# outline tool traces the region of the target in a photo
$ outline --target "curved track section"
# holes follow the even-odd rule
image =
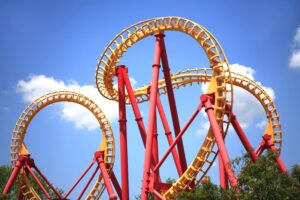
[[[79,104],[88,109],[96,118],[100,126],[103,136],[103,141],[105,145],[105,162],[109,167],[109,171],[113,167],[115,156],[115,149],[114,138],[112,130],[110,124],[108,120],[97,104],[87,97],[81,94],[73,92],[67,91],[57,91],[45,95],[37,99],[32,103],[23,111],[18,120],[15,126],[12,136],[10,148],[10,152],[11,162],[13,166],[14,166],[19,155],[25,147],[24,140],[25,134],[29,125],[31,121],[38,112],[47,106],[54,103],[61,102],[71,102]],[[98,199],[102,192],[105,189],[101,174],[86,199]],[[23,174],[22,177],[18,177],[26,182],[22,187],[22,191],[24,195],[27,199],[39,199],[36,193],[26,179],[26,175]]]
[[[187,19],[176,17],[164,17],[160,18],[156,18],[142,21],[127,28],[117,35],[115,37],[108,45],[101,56],[96,69],[96,86],[103,97],[113,100],[118,100],[117,90],[113,86],[113,79],[115,75],[115,69],[124,53],[132,46],[139,41],[149,36],[166,31],[177,31],[182,32],[194,38],[198,42],[205,52],[209,60],[212,71],[217,83],[217,87],[216,98],[220,107],[219,109],[223,109],[221,104],[223,104],[226,98],[226,93],[232,95],[231,90],[233,88],[226,88],[225,79],[225,73],[230,74],[230,71],[227,59],[222,48],[214,36],[203,27],[196,23]],[[128,97],[126,102],[129,103]],[[228,76],[229,80],[230,76]]]
[[[210,63],[210,67],[211,77],[207,93],[214,93],[215,98],[214,109],[217,120],[219,124],[225,127],[223,132],[227,132],[229,125],[228,119],[224,119],[225,109],[226,102],[233,105],[233,96],[231,79],[229,65],[223,49],[213,35],[203,27],[192,21],[178,17],[163,17],[159,18],[151,19],[137,23],[125,29],[114,38],[105,49],[103,54],[101,56],[96,69],[96,84],[99,91],[105,98],[118,101],[118,94],[116,90],[113,86],[113,79],[115,75],[115,69],[124,53],[134,44],[146,37],[167,31],[177,31],[185,33],[195,39],[203,49]],[[213,160],[209,161],[208,156],[214,144],[214,138],[212,132],[209,131],[201,148],[202,149],[201,156],[195,158],[195,165],[191,165],[173,186],[165,194],[166,197],[172,197],[174,194],[187,188],[197,175],[197,169],[200,169],[205,162],[213,162]],[[138,102],[144,101],[141,97],[141,99],[137,98]],[[125,102],[130,103],[128,97]]]
[[[197,155],[191,163],[188,169],[172,186],[164,195],[168,199],[172,199],[180,192],[186,189],[190,182],[189,180],[195,180],[198,175],[198,182],[204,177],[212,165],[218,154],[218,150],[216,146],[214,146],[215,141],[211,133],[209,132],[202,146],[198,152]],[[282,131],[278,112],[274,103],[271,98],[263,88],[263,87],[247,77],[234,72],[231,72],[232,81],[233,85],[242,88],[252,94],[260,103],[264,108],[268,122],[268,126],[272,127],[270,132],[268,132],[274,143],[276,148],[280,153],[282,142]],[[182,87],[191,86],[194,84],[205,83],[210,81],[212,77],[211,69],[207,68],[198,68],[194,69],[191,69],[173,74],[171,77],[173,89],[178,89]],[[144,102],[149,100],[149,96],[147,93],[147,88],[151,85],[149,84],[134,91],[136,99],[140,102]],[[158,86],[160,95],[166,94],[166,88],[164,79],[161,79]]]

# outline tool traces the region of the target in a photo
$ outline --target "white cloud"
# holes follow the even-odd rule
[[[298,51],[296,51],[292,53],[290,60],[290,67],[295,68],[300,68],[300,50]]]
[[[254,96],[245,90],[238,87],[234,87],[234,101],[233,110],[235,113],[240,123],[243,128],[247,128],[253,121],[256,118],[265,118],[265,112],[262,106]],[[230,70],[246,76],[254,81],[255,81],[254,74],[255,74],[255,70],[250,67],[245,66],[238,64],[232,64]],[[255,82],[258,84],[264,89],[273,100],[275,99],[275,94],[274,90],[270,87],[261,86],[263,85],[259,82]]]
[[[17,92],[22,94],[22,98],[25,102],[29,103],[33,101],[37,98],[49,92],[61,90],[66,90],[78,92],[86,96],[94,101],[102,110],[109,119],[111,123],[117,120],[118,114],[118,106],[117,102],[108,100],[101,96],[98,91],[94,86],[90,85],[79,85],[76,81],[72,81],[66,84],[64,81],[54,79],[53,77],[48,77],[44,75],[30,75],[28,81],[20,80],[17,85]],[[62,103],[60,107],[60,115],[62,119],[75,125],[75,128],[80,129],[86,129],[90,131],[97,129],[99,125],[96,119],[87,109],[80,105],[73,103]]]
[[[265,128],[267,124],[267,120],[263,120],[255,125],[257,126],[257,127],[261,129]]]
[[[259,118],[264,119],[265,117],[265,113],[263,107],[253,95],[243,89],[239,87],[234,86],[234,100],[233,111],[236,115],[239,122],[243,128],[247,128],[253,121],[255,118]],[[237,73],[247,76],[250,79],[254,81],[255,79],[254,77],[255,71],[253,68],[238,64],[234,64],[230,65],[230,70]],[[255,82],[258,84],[262,86],[263,88],[274,101],[275,98],[275,94],[274,90],[270,87],[265,87],[259,82]],[[208,85],[209,84],[204,84],[201,86],[202,92],[206,92]]]
[[[254,78],[255,70],[253,68],[238,64],[239,63],[234,63],[236,64],[231,64],[230,66],[230,70],[233,72],[235,72],[243,75],[252,80],[254,80]]]
[[[294,37],[293,44],[292,55],[290,56],[289,65],[292,68],[300,68],[300,26],[299,26],[296,31],[296,33]]]
[[[22,80],[18,81],[17,88],[17,92],[22,93],[22,99],[26,102],[31,102],[35,100],[37,98],[49,92],[59,90],[66,90],[67,87],[63,81],[60,81],[56,80],[52,77],[48,77],[44,75],[30,75],[28,81]]]

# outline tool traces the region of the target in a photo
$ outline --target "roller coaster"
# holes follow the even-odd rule
[[[98,91],[104,97],[112,101],[118,101],[119,112],[120,166],[114,166],[116,147],[113,131],[109,121],[98,105],[86,96],[72,91],[57,91],[43,95],[30,104],[21,114],[15,126],[12,136],[10,148],[10,157],[13,170],[2,194],[9,194],[13,185],[19,183],[19,199],[37,200],[42,198],[35,190],[29,180],[30,175],[40,188],[47,199],[52,199],[49,189],[56,195],[55,199],[67,199],[70,195],[95,164],[96,168],[81,191],[77,199],[99,199],[106,189],[109,199],[117,199],[128,200],[130,196],[128,165],[129,167],[128,151],[126,109],[132,108],[145,150],[143,160],[144,164],[140,186],[130,186],[141,188],[141,199],[146,200],[151,192],[155,199],[174,199],[183,191],[190,191],[204,179],[217,157],[219,161],[220,185],[224,190],[238,185],[237,179],[230,163],[230,158],[224,141],[230,125],[232,126],[246,150],[250,154],[251,162],[255,162],[265,149],[270,149],[274,152],[278,152],[276,160],[282,173],[287,171],[280,157],[282,142],[282,131],[279,115],[274,102],[262,86],[246,76],[231,71],[227,58],[220,44],[211,33],[202,26],[190,20],[178,17],[160,17],[139,22],[125,29],[113,38],[103,52],[97,65],[95,78]],[[59,193],[56,189],[36,165],[25,144],[24,140],[28,126],[37,113],[47,106],[59,102],[71,102],[79,104],[87,109],[96,117],[103,136],[98,149],[95,153],[92,161],[69,190],[64,194]],[[209,62],[208,68],[197,68],[171,73],[164,38],[168,31],[175,31],[184,33],[193,38],[203,49]],[[232,112],[234,86],[242,89],[254,96],[264,109],[266,116],[267,124],[260,143],[256,150],[252,146],[241,126],[236,115]],[[133,89],[129,76],[129,69],[124,63],[120,65],[120,60],[129,48],[146,37],[154,37],[155,45],[151,82],[143,87]],[[208,83],[208,90],[203,94],[199,94],[199,104],[181,129],[174,91],[200,83]],[[210,126],[203,142],[191,163],[187,163],[186,154],[189,148],[197,148],[183,145],[183,136],[201,110],[205,110]],[[179,177],[172,185],[161,180],[160,168],[170,156],[172,160]],[[158,137],[158,132],[164,132],[166,136],[169,146],[160,158],[158,151],[159,144]],[[139,104],[149,101],[149,107],[147,129],[143,119]],[[168,108],[164,108],[160,96],[167,94]],[[164,130],[158,130],[157,122],[160,118]],[[168,122],[165,109],[169,110],[172,123]],[[121,177],[116,177],[115,170],[120,170]],[[163,78],[159,80],[159,74],[162,67]],[[113,85],[117,80],[117,88]]]

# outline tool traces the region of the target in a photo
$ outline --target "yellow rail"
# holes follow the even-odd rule
[[[139,41],[149,36],[168,31],[175,31],[182,32],[194,38],[203,49],[207,57],[210,64],[210,68],[211,76],[207,93],[214,93],[215,97],[214,108],[217,120],[220,126],[224,126],[224,132],[227,132],[229,125],[228,119],[224,119],[225,109],[226,102],[227,103],[233,104],[233,96],[231,79],[229,65],[223,49],[213,35],[202,26],[192,21],[178,17],[162,17],[139,22],[125,29],[112,40],[105,49],[101,56],[96,69],[96,84],[99,91],[105,98],[118,101],[118,95],[117,91],[113,86],[113,79],[115,75],[115,69],[124,53],[133,45]],[[194,165],[189,167],[185,172],[178,180],[168,191],[164,193],[164,196],[168,198],[173,198],[180,191],[184,190],[194,180],[196,175],[208,158],[208,156],[212,151],[214,140],[212,133],[209,130],[201,149],[201,155],[198,159],[197,157]],[[137,97],[138,102],[142,102],[148,99],[145,94]],[[128,97],[127,97],[125,102],[130,103]]]
[[[33,102],[23,111],[18,120],[16,124],[12,135],[10,151],[11,162],[13,166],[14,166],[19,155],[25,153],[23,152],[29,153],[24,143],[24,139],[26,131],[31,121],[36,114],[45,107],[54,103],[61,102],[71,102],[79,104],[88,109],[96,118],[98,122],[103,135],[103,141],[105,153],[105,162],[109,168],[108,170],[112,169],[114,163],[115,155],[115,149],[114,138],[112,130],[109,122],[105,115],[101,110],[97,104],[87,97],[81,94],[73,92],[67,91],[57,91],[45,95],[37,99]],[[24,196],[28,199],[40,199],[39,197],[30,184],[27,176],[24,172],[18,177],[19,181],[22,186],[21,188]],[[100,197],[105,187],[101,175],[100,175],[92,189],[86,199],[96,199]],[[104,148],[102,146],[98,148]]]
[[[164,193],[164,196],[168,199],[174,199],[181,191],[186,190],[188,186],[193,180],[197,180],[198,183],[206,174],[212,165],[218,153],[218,149],[214,146],[215,142],[211,132],[209,132],[204,141],[196,156],[189,166],[185,173],[175,182],[169,190]],[[271,98],[261,85],[243,75],[233,72],[231,72],[232,81],[233,85],[241,88],[252,94],[261,104],[265,111],[268,122],[266,127],[272,127],[272,129],[268,130],[275,145],[276,149],[280,152],[282,143],[282,131],[278,112],[274,103]],[[176,73],[171,75],[173,89],[179,89],[182,87],[191,86],[194,84],[205,83],[210,81],[212,77],[211,69],[207,68],[196,68]],[[147,89],[151,84],[138,88],[134,92],[135,96],[139,103],[141,103],[149,100],[149,94],[147,94]],[[161,79],[158,86],[160,95],[166,94],[165,80]],[[228,122],[226,119],[226,125]]]

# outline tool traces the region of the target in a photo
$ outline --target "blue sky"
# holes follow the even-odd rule
[[[173,1],[133,1],[129,2],[87,1],[4,1],[0,1],[0,81],[0,164],[9,164],[9,144],[14,125],[21,113],[34,98],[43,93],[55,89],[73,89],[94,97],[110,118],[115,135],[117,152],[115,170],[119,177],[119,145],[116,103],[103,101],[95,89],[94,77],[96,64],[104,48],[115,35],[123,29],[139,21],[160,16],[180,16],[194,21],[204,26],[218,39],[226,54],[230,64],[245,70],[270,91],[275,93],[275,103],[279,112],[283,129],[283,139],[282,158],[287,166],[300,163],[300,157],[298,119],[300,111],[299,101],[300,71],[300,24],[299,1],[219,1],[181,1],[177,3]],[[62,104],[47,107],[40,112],[31,123],[26,136],[26,143],[41,170],[58,186],[66,190],[92,158],[94,152],[100,143],[102,137],[91,116],[80,108]],[[207,61],[200,47],[189,37],[180,33],[167,32],[166,42],[171,68],[173,72],[190,68],[207,66]],[[147,38],[130,49],[120,62],[129,66],[129,75],[135,80],[135,87],[149,83],[154,47],[154,38]],[[143,149],[130,107],[128,107],[129,150],[131,183],[131,197],[139,193],[143,162]],[[240,118],[245,125],[245,130],[256,147],[263,130],[257,126],[265,117],[261,109],[250,96],[237,91],[236,101],[241,114]],[[198,102],[202,87],[195,86],[175,92],[179,106],[180,122],[182,127]],[[203,140],[202,128],[205,128],[205,118],[200,116],[200,126],[191,126],[191,133],[185,139],[188,160],[190,161]],[[230,147],[229,151],[232,159],[243,151],[235,134],[230,134],[226,142]],[[170,159],[163,170],[163,177],[176,177]],[[209,174],[216,182],[218,174],[217,166]],[[141,109],[146,121],[147,104],[142,104]],[[166,144],[161,130],[162,154]],[[89,120],[83,123],[82,118]]]

